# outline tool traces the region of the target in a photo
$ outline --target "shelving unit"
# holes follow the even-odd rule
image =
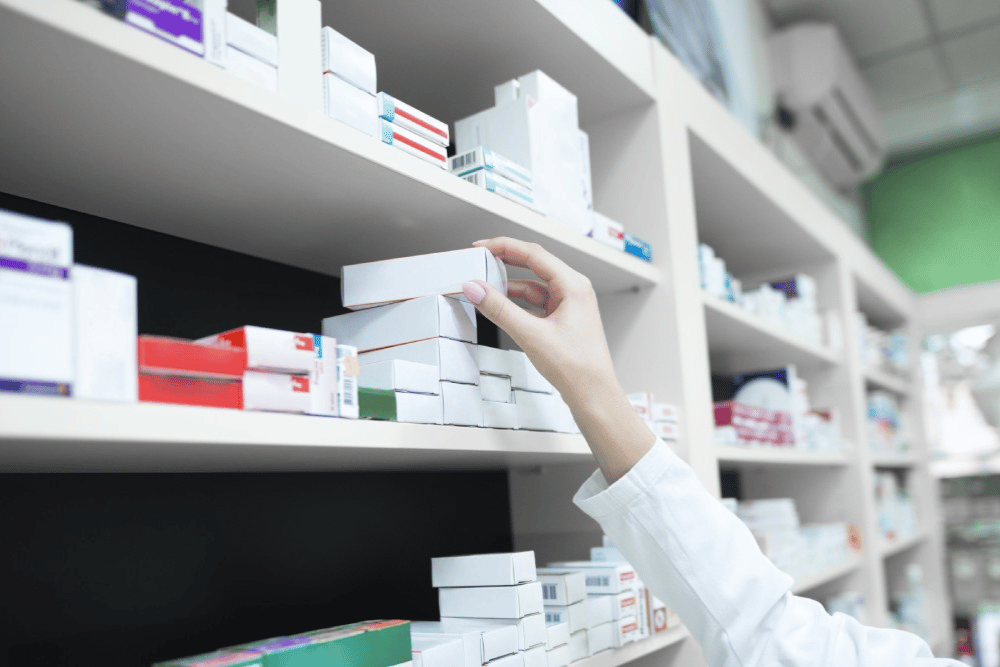
[[[878,369],[869,368],[864,371],[864,378],[866,386],[871,389],[878,389],[892,392],[903,398],[907,398],[910,393],[910,388],[909,384],[905,379],[894,376]]]
[[[879,547],[883,558],[889,558],[895,556],[921,544],[927,540],[927,535],[923,530],[922,532],[911,536],[890,541],[886,540]]]
[[[0,157],[0,191],[336,276],[343,264],[463,247],[478,239],[503,234],[540,243],[593,281],[619,376],[627,391],[649,391],[682,411],[679,450],[711,493],[720,493],[720,468],[737,468],[754,477],[748,492],[795,496],[806,521],[851,521],[860,527],[864,550],[851,561],[796,582],[793,591],[807,595],[860,589],[876,626],[887,622],[889,568],[912,557],[923,565],[931,599],[946,601],[937,513],[923,434],[916,430],[911,455],[894,460],[872,456],[865,442],[865,387],[881,387],[899,394],[918,416],[917,384],[861,369],[849,316],[859,308],[879,327],[911,326],[914,298],[894,275],[660,46],[606,0],[521,0],[473,3],[458,13],[449,0],[429,0],[413,13],[388,4],[324,1],[324,20],[376,53],[382,88],[450,122],[490,105],[493,84],[538,68],[578,94],[582,127],[590,136],[595,207],[653,244],[653,263],[622,254],[315,113],[310,113],[73,0],[0,0],[0,42],[5,46],[4,103],[0,109],[7,145]],[[582,437],[545,433],[362,422],[157,405],[117,405],[0,395],[0,470],[93,471],[508,469],[514,546],[535,549],[539,561],[579,558],[601,540],[594,524],[571,504],[572,493],[595,466]],[[862,444],[843,454],[714,446],[710,376],[794,364],[808,379],[815,403],[838,409],[845,440]],[[711,244],[738,277],[763,280],[805,271],[818,279],[820,307],[836,310],[844,324],[842,351],[796,339],[732,305],[701,293],[696,250],[699,241]],[[871,488],[874,467],[901,468],[913,481],[921,515],[921,537],[882,548]],[[579,667],[614,667],[657,654],[658,666],[695,667],[687,630],[681,629],[584,660]],[[933,618],[938,645],[951,647],[948,611],[943,604]],[[198,109],[198,123],[177,110]]]

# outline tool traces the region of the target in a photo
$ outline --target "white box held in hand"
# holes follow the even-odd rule
[[[517,619],[477,618],[449,617],[442,616],[441,623],[448,627],[495,628],[513,628],[516,634],[519,650],[525,650],[531,647],[544,644],[546,639],[546,628],[543,614],[537,613]]]
[[[412,393],[440,395],[439,371],[437,367],[429,364],[416,363],[396,359],[362,366],[358,380],[361,387],[389,390]]]
[[[522,652],[522,656],[524,661],[524,667],[547,667],[548,661],[545,646],[537,646]]]
[[[356,129],[371,137],[379,137],[379,124],[375,104],[374,96],[353,86],[347,82],[333,74],[327,73],[323,75],[324,105],[324,111],[327,116]]]
[[[517,619],[543,611],[541,585],[538,581],[514,586],[496,586],[445,588],[438,588],[441,617],[494,618]],[[544,644],[544,626],[542,642]]]
[[[350,309],[358,309],[425,296],[438,295],[451,295],[465,301],[462,285],[469,280],[479,280],[489,283],[502,293],[506,295],[507,279],[505,266],[485,248],[467,248],[458,250],[343,266],[341,282],[343,306]]]
[[[566,569],[581,569],[585,572],[587,590],[588,594],[619,593],[631,588],[637,580],[636,572],[630,565],[613,563],[585,561],[561,561],[548,564],[549,568],[539,568],[540,573],[553,568]]]
[[[401,126],[381,118],[379,122],[380,131],[379,135],[383,143],[390,145],[443,169],[447,169],[447,149],[430,140],[423,137]]]
[[[450,623],[446,621],[413,621],[411,625],[411,633],[416,634],[441,634],[462,636],[466,644],[466,655],[467,663],[474,655],[473,665],[477,667],[498,658],[516,653],[518,649],[517,629],[511,625],[489,625],[481,624],[475,627],[464,624]]]
[[[547,606],[555,605],[564,606],[573,604],[585,600],[587,595],[584,572],[578,571],[551,572],[547,571],[537,576],[543,587],[543,598]]]
[[[546,623],[546,648],[550,650],[558,646],[568,644],[570,632],[568,622],[555,622],[551,623]]]
[[[227,11],[225,22],[226,30],[226,39],[229,46],[260,61],[276,68],[278,64],[278,45],[277,36]]]
[[[75,372],[73,394],[76,398],[128,402],[137,402],[137,283],[135,277],[89,266],[74,265],[72,269],[72,281],[74,296],[74,345]]]
[[[567,667],[571,661],[571,652],[568,643],[546,650],[548,667]]]
[[[482,586],[509,586],[535,581],[537,577],[533,550],[524,552],[485,554],[432,558],[432,586],[436,588]]]
[[[330,72],[359,89],[373,96],[377,93],[377,78],[376,61],[374,55],[332,28],[323,26],[321,33],[321,59],[322,73]]]
[[[440,636],[411,634],[411,641],[413,660],[413,667],[464,667],[465,663],[464,643],[461,638]]]
[[[413,107],[396,99],[384,92],[379,92],[377,96],[377,103],[378,113],[383,119],[408,130],[443,147],[449,146],[450,140],[448,125]]]
[[[341,340],[349,341],[362,352],[440,337],[472,343],[477,340],[477,324],[474,306],[469,302],[450,297],[431,295],[325,318],[322,323],[324,335],[334,336]]]
[[[438,369],[440,380],[444,381],[468,384],[478,384],[480,377],[475,355],[475,346],[471,344],[444,338],[434,338],[426,340],[366,352],[359,355],[360,364],[364,365],[396,359],[432,365]]]

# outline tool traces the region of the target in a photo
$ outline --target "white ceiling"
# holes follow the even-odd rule
[[[934,126],[923,130],[927,140],[944,138],[949,133],[944,126],[950,123],[955,134],[972,130],[981,131],[1000,127],[1000,109],[979,109],[975,125],[968,122],[970,94],[985,100],[1000,83],[1000,0],[763,0],[776,25],[782,26],[802,20],[821,20],[836,23],[885,114],[891,143],[894,120],[899,124],[903,118],[911,119],[920,108],[945,111],[943,118],[939,111],[923,116],[938,118]],[[906,134],[911,144],[915,136],[913,126],[899,129],[896,134]]]

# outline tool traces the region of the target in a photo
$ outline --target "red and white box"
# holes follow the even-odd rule
[[[639,620],[635,617],[625,617],[614,622],[617,629],[617,641],[616,646],[620,647],[637,640],[639,633]]]
[[[442,147],[447,147],[450,143],[450,137],[448,125],[409,105],[398,100],[384,92],[379,92],[376,97],[377,110],[380,117]]]
[[[146,373],[140,371],[138,375],[138,400],[144,402],[167,403],[184,405],[240,409],[242,405],[242,382],[238,380],[212,379],[193,377],[183,377]]]
[[[270,411],[307,414],[312,407],[309,375],[293,375],[285,373],[275,373],[256,371],[247,371],[243,378],[243,409],[254,411]]]
[[[624,252],[625,248],[625,234],[623,225],[594,210],[593,215],[594,221],[593,238],[605,244]]]
[[[716,426],[731,426],[735,431],[737,440],[745,444],[775,446],[793,446],[794,440],[790,413],[782,411],[775,411],[749,405],[736,401],[727,401],[714,404]]]
[[[291,332],[254,326],[245,326],[239,328],[199,339],[195,342],[201,344],[227,346],[246,349],[246,369],[301,374],[307,374],[312,370],[316,349],[313,334]]]
[[[140,335],[137,342],[138,354],[138,369],[140,373],[148,375],[166,375],[208,379],[216,379],[241,380],[246,366],[246,352],[244,348],[225,345],[210,345],[196,343],[192,341],[158,336]]]
[[[380,136],[383,142],[429,162],[443,169],[447,169],[447,152],[445,148],[395,123],[382,119]]]
[[[617,594],[596,594],[588,597],[594,606],[607,606],[607,612],[602,612],[600,617],[610,620],[617,620],[631,616],[637,616],[639,612],[639,598],[635,589],[630,589]]]

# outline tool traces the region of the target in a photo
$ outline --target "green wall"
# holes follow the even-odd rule
[[[987,139],[948,149],[913,156],[890,165],[876,178],[865,185],[863,191],[871,244],[876,252],[914,292],[923,293],[955,286],[1000,279],[1000,134]]]

